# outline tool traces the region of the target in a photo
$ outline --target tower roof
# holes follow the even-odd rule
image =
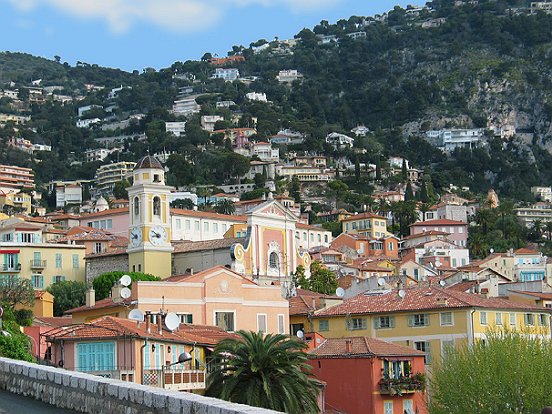
[[[134,168],[134,170],[143,169],[163,169],[163,167],[159,160],[158,160],[154,157],[150,155],[145,156],[139,160]]]

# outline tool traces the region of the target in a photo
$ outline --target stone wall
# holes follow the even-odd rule
[[[182,393],[154,388],[133,383],[99,377],[84,373],[71,371],[4,358],[0,358],[0,388],[18,394],[33,398],[50,404],[57,407],[71,409],[80,412],[98,414],[201,414],[268,414],[276,412],[205,397],[189,393]]]
[[[86,283],[92,283],[95,278],[106,272],[119,271],[128,271],[128,255],[124,253],[116,255],[92,257],[86,259]]]

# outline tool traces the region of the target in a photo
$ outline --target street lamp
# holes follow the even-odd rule
[[[179,356],[177,361],[171,364],[165,365],[162,366],[162,388],[164,389],[166,384],[165,383],[165,370],[168,368],[177,364],[179,364],[192,360],[192,355],[188,352],[184,351],[186,352],[181,353]]]

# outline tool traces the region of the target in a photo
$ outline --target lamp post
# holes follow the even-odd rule
[[[182,353],[179,356],[177,361],[171,364],[165,365],[162,366],[162,388],[164,389],[166,384],[165,383],[165,370],[168,368],[177,364],[180,364],[191,360],[192,359],[192,355],[186,351]]]

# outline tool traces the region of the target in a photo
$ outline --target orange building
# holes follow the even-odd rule
[[[355,255],[360,257],[375,256],[383,256],[396,259],[398,258],[398,240],[395,236],[389,235],[385,237],[375,239],[370,237],[356,234],[352,234],[342,233],[331,242],[330,246],[331,248],[345,253],[349,252],[349,256]]]
[[[424,353],[408,347],[393,344],[372,338],[364,337],[326,339],[314,349],[309,352],[309,364],[315,377],[326,383],[325,394],[325,409],[350,414],[415,414],[424,414],[428,413],[425,395],[425,378]]]

